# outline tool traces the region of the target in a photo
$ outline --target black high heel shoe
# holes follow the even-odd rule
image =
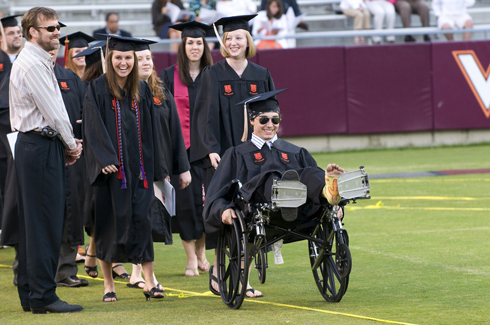
[[[164,298],[163,291],[157,288],[158,287],[153,287],[149,292],[145,291],[143,292],[146,298],[146,301],[150,301],[150,298],[159,299]],[[162,293],[162,295],[154,295],[157,293]]]
[[[98,273],[97,258],[96,261],[96,265],[94,266],[89,266],[85,264],[84,265],[85,272],[91,277],[93,278],[97,278],[98,277]],[[95,255],[89,255],[87,252],[86,257],[98,257]],[[86,261],[85,262],[86,264]]]
[[[118,274],[114,269],[118,267],[123,267],[123,265],[121,264],[117,264],[112,267],[112,274],[113,278],[120,277],[118,278],[125,279],[130,279],[130,274],[126,272],[124,273]]]

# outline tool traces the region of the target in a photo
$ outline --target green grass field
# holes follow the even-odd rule
[[[59,296],[66,301],[83,305],[85,309],[82,313],[37,315],[22,312],[12,278],[13,249],[0,249],[0,324],[128,324],[132,323],[197,324],[377,324],[389,323],[432,324],[490,324],[490,258],[490,207],[489,198],[490,174],[470,174],[466,175],[415,178],[371,180],[372,199],[346,206],[345,228],[349,231],[353,265],[348,290],[340,303],[326,303],[320,295],[311,275],[306,240],[283,246],[284,265],[274,265],[271,254],[266,284],[259,284],[256,271],[251,273],[251,284],[266,295],[260,299],[246,299],[240,310],[229,310],[220,299],[209,292],[207,272],[192,278],[184,278],[185,254],[178,235],[174,237],[174,246],[155,243],[155,268],[157,277],[166,289],[166,299],[146,302],[141,290],[127,288],[124,281],[117,281],[116,290],[119,301],[112,303],[102,303],[103,285],[101,277],[94,279],[87,277],[81,264],[79,276],[89,280],[90,286],[83,288],[61,288],[57,290]],[[490,168],[490,145],[393,150],[376,150],[334,153],[314,155],[321,167],[332,161],[351,171],[363,164],[369,174],[457,169]],[[212,252],[208,251],[208,259],[212,261]]]

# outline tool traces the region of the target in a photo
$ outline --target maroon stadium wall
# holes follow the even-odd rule
[[[282,50],[262,50],[252,60],[269,69],[273,77],[276,89],[289,88],[287,92],[279,95],[280,106],[284,119],[281,125],[281,136],[288,136],[411,132],[424,131],[479,129],[490,128],[490,41],[471,41],[370,46],[301,48]],[[154,59],[157,72],[176,62],[175,53],[155,52]],[[218,51],[212,51],[215,62],[222,59]]]

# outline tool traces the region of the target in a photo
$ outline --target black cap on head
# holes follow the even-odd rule
[[[10,15],[12,16],[7,16],[0,18],[2,25],[4,28],[9,27],[19,26],[19,24],[17,20],[16,21],[16,17],[22,16],[24,15]]]
[[[135,51],[137,51],[150,50],[150,49],[149,45],[158,43],[158,42],[150,40],[144,39],[140,39],[139,42],[135,42]]]
[[[255,14],[253,15],[242,15],[238,16],[224,17],[220,19],[215,22],[216,25],[222,25],[223,27],[223,32],[229,32],[240,29],[249,30],[249,24],[248,22],[256,16],[258,15]]]
[[[288,89],[281,89],[259,94],[246,99],[235,105],[248,105],[248,111],[249,119],[253,119],[263,113],[274,112],[280,113],[279,104],[278,106],[278,101],[275,96],[280,93],[285,91]]]
[[[143,44],[148,44],[153,41],[144,40],[136,38],[130,37],[126,37],[117,35],[109,34],[98,34],[108,38],[108,47],[109,51],[115,50],[124,52],[127,51],[135,51],[140,48],[138,44],[145,43]]]
[[[58,21],[58,24],[61,25],[59,26],[63,28],[66,27],[68,26],[62,23],[63,22]]]
[[[83,51],[72,57],[73,58],[82,57],[80,56],[85,56],[86,68],[88,68],[95,63],[101,60],[101,53],[105,53],[106,45],[106,41],[104,40],[105,41],[100,41],[95,43]],[[102,47],[102,52],[101,50]]]
[[[88,47],[89,43],[95,41],[95,38],[92,37],[80,31],[78,32],[73,33],[60,37],[60,44],[69,46],[67,47],[69,48],[67,49]]]
[[[169,27],[182,32],[181,38],[183,39],[186,37],[197,38],[201,38],[199,37],[205,38],[207,30],[211,30],[212,28],[213,27],[206,24],[194,21],[190,21],[192,22],[188,22],[177,24],[176,24],[169,26]]]

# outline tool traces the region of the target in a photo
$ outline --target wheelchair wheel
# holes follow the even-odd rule
[[[267,266],[266,255],[265,250],[266,248],[262,249],[259,249],[255,258],[255,268],[257,269],[258,273],[258,277],[261,284],[265,283],[266,279],[266,270]]]
[[[320,225],[319,231],[311,236],[324,242],[324,246],[309,240],[310,261],[315,282],[321,294],[326,301],[331,302],[339,302],[342,298],[347,288],[348,280],[348,275],[351,265],[350,253],[347,246],[343,244],[339,245],[340,249],[337,248],[337,237],[333,235],[331,240],[326,240],[329,236],[328,223],[325,222]],[[339,259],[342,271],[341,272],[335,260]],[[323,247],[326,249],[322,252]],[[347,276],[342,276],[347,274]]]
[[[245,296],[248,277],[248,249],[248,240],[244,225],[242,212],[235,210],[237,218],[233,220],[233,225],[228,225],[224,227],[218,242],[218,269],[217,271],[220,294],[224,303],[231,309],[239,309]]]
[[[346,278],[349,276],[352,266],[352,260],[350,251],[347,245],[343,244],[339,244],[337,248],[337,251],[335,256],[336,266],[337,264],[337,269],[341,277]]]

